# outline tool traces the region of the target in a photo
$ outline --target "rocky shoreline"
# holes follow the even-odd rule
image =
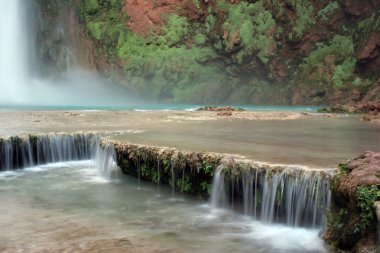
[[[336,113],[365,114],[361,117],[363,121],[373,122],[376,123],[380,123],[380,99],[379,101],[365,102],[361,102],[345,104],[339,104],[332,106],[319,110],[319,112],[326,113]]]

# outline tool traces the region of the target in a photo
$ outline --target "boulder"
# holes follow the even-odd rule
[[[356,252],[372,252],[376,246],[377,220],[374,206],[376,201],[380,200],[380,152],[374,152],[368,151],[340,166],[340,172],[333,178],[332,187],[332,200],[326,232],[324,236],[325,240],[339,249],[344,250],[353,250]]]

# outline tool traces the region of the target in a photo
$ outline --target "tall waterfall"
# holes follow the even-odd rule
[[[24,100],[24,94],[28,94],[23,89],[27,86],[29,70],[29,57],[30,53],[29,46],[34,43],[30,43],[29,25],[31,25],[27,18],[33,15],[28,15],[30,5],[24,0],[0,0],[0,103],[16,103]]]
[[[302,227],[321,228],[324,223],[325,213],[330,203],[329,173],[322,171],[316,171],[290,167],[277,168],[262,167],[242,169],[239,174],[231,174],[220,165],[215,173],[214,178],[211,200],[212,207],[223,207],[238,210],[241,212],[265,223],[280,223],[296,227]]]

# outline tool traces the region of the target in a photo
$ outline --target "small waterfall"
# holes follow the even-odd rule
[[[0,171],[18,169],[49,163],[67,161],[91,159],[96,142],[99,140],[99,136],[92,134],[53,134],[49,135],[43,135],[39,136],[35,135],[31,135],[26,137],[12,137],[8,139],[0,139]]]
[[[299,227],[322,228],[324,221],[325,211],[329,206],[331,196],[329,182],[329,174],[323,171],[307,170],[299,168],[286,168],[280,169],[276,168],[272,169],[268,168],[252,168],[242,169],[239,174],[234,174],[220,166],[216,171],[214,176],[211,203],[212,207],[225,207],[237,210],[241,212],[265,223],[278,223],[285,224],[289,226]]]
[[[0,139],[0,171],[19,169],[49,163],[53,163],[69,161],[88,160],[92,159],[102,175],[104,177],[109,180],[119,178],[121,172],[120,168],[116,165],[116,154],[113,145],[101,143],[101,135],[97,134],[88,134],[77,133],[73,134],[60,134],[38,135],[32,135],[20,137],[12,137],[8,139]]]
[[[228,207],[226,206],[227,202],[227,199],[225,191],[224,179],[222,173],[223,166],[218,166],[214,174],[212,186],[211,199],[211,205],[214,207]]]
[[[172,192],[172,198],[176,198],[175,197],[176,181],[174,167],[173,161],[171,161],[171,176]]]
[[[157,159],[157,186],[158,194],[160,194],[160,161],[161,160]]]
[[[94,157],[93,155],[93,160],[95,164],[104,178],[108,180],[118,179],[121,175],[121,171],[119,167],[117,166],[116,161],[116,153],[113,145],[107,144],[103,146],[99,144],[95,150]]]

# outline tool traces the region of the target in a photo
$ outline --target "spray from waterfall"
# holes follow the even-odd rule
[[[43,31],[52,33],[45,36],[55,37],[64,42],[60,48],[50,48],[43,56],[41,51],[46,50],[45,46],[37,45],[37,30],[52,24],[43,24],[38,13],[39,6],[37,1],[27,0],[0,0],[0,106],[18,105],[47,106],[69,106],[73,105],[80,106],[120,106],[139,103],[126,88],[109,81],[93,72],[86,70],[76,63],[76,56],[64,31],[65,25],[57,24],[56,32],[49,30]],[[57,62],[44,62],[45,54],[53,54]],[[50,66],[56,64],[56,68],[63,73],[55,73],[54,67]],[[45,44],[53,45],[57,43],[53,40]],[[46,73],[39,70],[41,68],[47,69]]]

